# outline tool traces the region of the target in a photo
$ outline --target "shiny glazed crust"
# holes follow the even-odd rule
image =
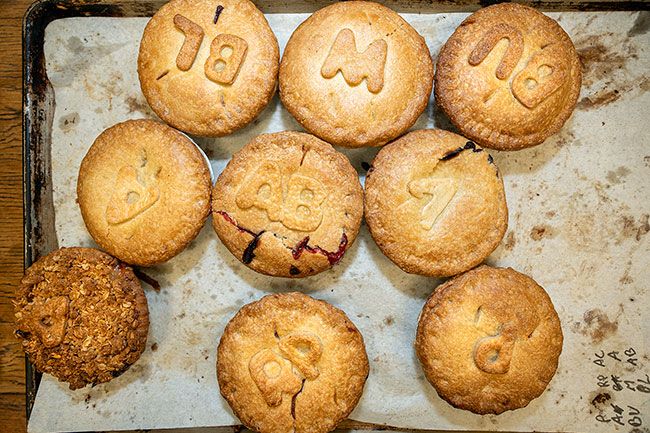
[[[217,354],[217,376],[221,393],[239,419],[249,428],[260,433],[323,433],[333,430],[340,421],[348,416],[360,399],[369,370],[369,366],[362,335],[342,311],[324,302],[296,292],[269,295],[242,308],[228,324],[220,341]]]
[[[410,133],[387,145],[378,153],[366,178],[365,187],[365,216],[371,235],[384,254],[406,272],[431,276],[451,276],[467,270],[481,263],[499,244],[507,228],[508,215],[503,183],[490,155],[472,142],[458,135],[442,130],[419,130]]]
[[[267,275],[289,277],[304,277],[324,271],[340,260],[345,252],[354,242],[358,233],[363,212],[363,192],[356,172],[346,157],[321,140],[311,135],[297,132],[282,132],[259,135],[234,155],[214,185],[212,210],[214,230],[230,252],[253,270]]]
[[[198,234],[208,216],[210,207],[211,180],[206,161],[193,142],[181,133],[161,123],[149,120],[130,120],[110,127],[99,135],[82,161],[77,186],[77,198],[85,224],[90,234],[100,247],[121,260],[134,265],[149,266],[166,261],[182,251]]]
[[[510,269],[483,266],[455,277],[437,288],[427,301],[420,316],[415,344],[417,355],[427,378],[442,398],[455,407],[481,414],[496,414],[526,406],[533,399],[541,395],[555,373],[562,348],[563,336],[559,318],[547,293],[530,277]]]
[[[257,117],[270,101],[276,89],[279,63],[279,49],[277,40],[263,14],[249,0],[173,0],[163,5],[146,26],[141,42],[138,60],[138,72],[142,91],[153,111],[169,125],[189,133],[202,136],[223,136],[243,127]],[[233,35],[244,40],[247,47],[243,59],[232,83],[222,83],[209,79],[205,70],[213,41],[219,35]],[[186,39],[184,33],[173,22],[178,14],[197,24],[204,33],[197,55],[187,71],[179,69],[176,59]],[[216,9],[219,5],[223,7],[215,24]],[[233,46],[231,40],[224,39],[228,46]]]
[[[425,40],[404,20],[396,13],[388,8],[373,2],[351,1],[333,4],[316,12],[298,27],[288,42],[281,61],[279,82],[281,99],[287,109],[305,129],[334,145],[349,147],[380,146],[397,137],[411,127],[426,107],[431,93],[433,74],[432,61]],[[331,78],[324,78],[322,69],[337,38],[344,29],[352,30],[355,46],[348,46],[345,52],[370,53],[373,57],[369,64],[381,62],[370,46],[377,41],[385,41],[386,57],[383,75],[383,87],[376,93],[369,91],[370,82],[368,78],[355,85],[348,84],[341,71]],[[359,72],[368,70],[366,66],[357,66]]]
[[[22,345],[30,360],[39,371],[50,374],[68,383],[72,390],[92,384],[107,382],[120,375],[136,362],[145,348],[149,324],[147,301],[139,281],[131,269],[112,257],[98,250],[87,248],[61,248],[40,259],[27,269],[15,296],[16,336],[22,339]]]
[[[539,144],[558,131],[573,112],[581,88],[581,65],[572,41],[556,21],[529,7],[513,3],[502,3],[484,8],[469,16],[456,30],[442,48],[437,60],[435,76],[435,99],[463,135],[486,147],[502,150],[515,150]]]

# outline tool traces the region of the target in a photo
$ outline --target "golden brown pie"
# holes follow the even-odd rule
[[[100,247],[121,260],[134,265],[149,266],[168,260],[182,251],[198,234],[209,214],[211,187],[210,171],[202,153],[191,140],[181,133],[159,122],[148,120],[130,120],[110,127],[98,136],[81,163],[77,186],[77,198],[85,224],[90,234]]]
[[[437,288],[427,301],[420,316],[415,344],[417,355],[427,378],[441,397],[455,407],[481,414],[493,413],[497,414],[526,406],[533,399],[541,395],[555,373],[562,348],[563,336],[560,321],[549,296],[533,279],[510,268],[496,268],[481,266],[448,281]]]
[[[227,325],[220,341],[217,354],[217,376],[221,393],[239,419],[249,428],[259,433],[324,433],[335,429],[338,423],[349,415],[360,399],[369,370],[369,364],[362,336],[344,312],[325,302],[296,292],[266,296],[260,300],[244,306]]]
[[[236,153],[218,179],[214,187],[212,208],[214,229],[224,244],[241,262],[258,272],[273,276],[304,277],[324,271],[340,261],[357,236],[363,212],[363,192],[356,172],[346,157],[321,140],[311,135],[297,132],[281,132],[258,136]]]
[[[140,283],[131,269],[109,255],[98,250],[87,248],[61,248],[36,261],[25,273],[15,297],[16,336],[22,339],[22,346],[37,370],[53,375],[61,381],[68,382],[71,390],[106,382],[123,373],[138,360],[146,345],[149,322],[147,301]]]
[[[423,38],[400,16],[388,8],[373,2],[350,1],[332,4],[314,13],[295,30],[287,44],[280,67],[280,94],[283,104],[305,129],[331,144],[349,147],[379,146],[397,137],[414,124],[427,105],[432,88],[433,68],[428,48]]]
[[[556,21],[532,8],[514,3],[502,3],[481,9],[465,19],[441,49],[436,65],[435,80],[435,99],[462,134],[483,146],[503,150],[514,150],[537,145],[559,130],[572,113],[579,95],[581,83],[581,65],[572,41]]]
[[[373,162],[365,181],[365,216],[371,235],[384,254],[406,272],[431,276],[451,276],[467,270],[479,264],[497,247],[506,231],[508,216],[503,182],[491,156],[473,142],[453,133],[441,130],[416,130],[383,147]]]
[[[261,11],[249,0],[172,0],[159,9],[146,26],[141,42],[138,61],[138,72],[142,91],[153,111],[169,125],[189,133],[204,136],[223,136],[243,127],[260,114],[275,93],[279,63],[279,50],[276,38]]]

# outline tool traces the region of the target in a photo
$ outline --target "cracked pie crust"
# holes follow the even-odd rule
[[[109,381],[125,372],[138,359],[145,348],[149,325],[149,317],[147,301],[141,286],[130,267],[122,265],[118,260],[98,250],[89,248],[61,248],[40,259],[27,269],[16,294],[14,302],[16,325],[15,335],[22,339],[23,348],[38,371],[50,374],[62,381],[68,382],[72,390]]]
[[[242,308],[227,325],[219,345],[217,355],[217,376],[221,393],[239,419],[249,428],[259,433],[322,433],[334,430],[339,422],[348,416],[360,399],[369,370],[369,364],[362,336],[344,312],[325,302],[297,292],[269,295]]]
[[[377,154],[367,175],[365,185],[365,216],[371,235],[384,254],[405,272],[430,276],[451,276],[467,270],[479,264],[498,246],[507,228],[508,215],[503,182],[491,156],[473,142],[453,133],[441,130],[419,130],[410,133],[387,145]]]
[[[435,99],[461,133],[485,147],[502,150],[515,150],[540,144],[547,138],[559,131],[574,110],[581,87],[581,64],[572,41],[556,21],[530,7],[513,3],[502,3],[481,9],[465,19],[443,46],[438,57],[435,74]]]
[[[148,120],[131,120],[112,126],[101,133],[90,148],[81,163],[77,186],[77,198],[85,225],[93,238],[101,248],[123,261],[134,265],[149,266],[166,261],[182,251],[198,234],[209,214],[210,205],[211,181],[209,169],[201,152],[191,140],[181,133],[159,122]]]
[[[440,397],[455,407],[479,414],[499,414],[505,411],[524,407],[532,400],[541,395],[556,372],[563,342],[563,336],[560,321],[549,296],[533,279],[510,268],[496,268],[482,266],[447,281],[437,288],[426,302],[420,316],[415,344],[416,352],[428,381],[433,385]]]
[[[237,152],[219,177],[214,187],[212,208],[214,229],[228,250],[250,268],[266,275],[288,277],[303,277],[319,273],[339,262],[358,234],[363,212],[363,193],[357,173],[344,155],[336,151],[330,145],[311,135],[297,132],[281,132],[259,135]]]
[[[334,145],[349,147],[380,146],[394,139],[411,127],[427,106],[433,83],[433,65],[427,45],[421,35],[394,11],[374,2],[351,1],[332,4],[315,12],[294,31],[287,44],[281,61],[279,78],[280,96],[283,104],[296,120],[308,131]]]
[[[243,127],[257,117],[270,101],[276,90],[279,64],[279,49],[277,40],[263,14],[250,0],[172,0],[161,7],[148,23],[144,31],[138,56],[138,72],[142,92],[155,113],[168,124],[187,133],[203,136],[223,136]]]

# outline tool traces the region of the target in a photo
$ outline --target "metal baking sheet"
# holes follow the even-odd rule
[[[152,322],[147,351],[129,371],[110,383],[73,392],[47,375],[43,377],[29,422],[29,432],[140,429],[237,425],[237,421],[220,397],[215,376],[215,347],[224,326],[241,305],[274,291],[301,290],[343,308],[363,333],[371,362],[371,371],[362,400],[350,419],[408,429],[601,432],[642,430],[650,425],[648,301],[650,237],[648,180],[650,175],[650,136],[644,124],[650,105],[648,12],[568,12],[552,14],[572,37],[584,63],[584,84],[577,110],[560,133],[539,147],[514,153],[492,152],[504,178],[510,213],[509,229],[502,244],[487,261],[492,265],[511,266],[534,277],[549,292],[561,317],[566,341],[558,372],[545,393],[524,409],[497,416],[479,416],[452,408],[439,398],[424,378],[411,348],[420,306],[440,281],[403,273],[383,256],[363,227],[358,241],[334,270],[304,280],[286,280],[261,276],[243,266],[220,244],[209,223],[186,251],[168,263],[146,271],[162,284],[161,292],[147,291]],[[154,117],[139,89],[136,70],[137,47],[147,18],[90,18],[57,19],[45,29],[44,62],[51,87],[42,89],[43,101],[54,101],[49,110],[25,112],[31,122],[43,122],[40,138],[50,146],[32,147],[37,172],[52,170],[43,189],[30,189],[35,203],[48,203],[55,212],[50,215],[34,207],[29,223],[45,232],[37,245],[28,244],[28,252],[43,253],[57,245],[92,245],[74,199],[78,164],[95,137],[105,128],[128,118]],[[258,133],[300,128],[275,98],[256,122],[230,137],[196,140],[210,157],[215,173],[220,173],[232,154]],[[403,14],[425,38],[433,55],[467,13]],[[282,47],[293,30],[308,14],[276,13],[267,15]],[[432,102],[414,128],[437,127],[453,129]],[[371,162],[377,149],[345,151],[363,178],[362,162]]]

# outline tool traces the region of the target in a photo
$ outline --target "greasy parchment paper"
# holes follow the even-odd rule
[[[501,246],[487,260],[491,265],[510,266],[535,278],[550,293],[562,321],[565,341],[558,371],[545,393],[526,408],[498,416],[479,416],[455,409],[442,401],[423,377],[412,347],[418,315],[425,300],[440,281],[403,273],[380,253],[364,226],[356,243],[334,269],[311,278],[292,281],[261,276],[241,265],[218,240],[209,223],[186,251],[165,264],[146,271],[162,285],[161,292],[147,291],[152,321],[147,350],[133,367],[111,383],[73,392],[47,375],[43,376],[29,424],[30,432],[140,429],[229,425],[238,423],[219,394],[215,371],[216,345],[226,323],[241,306],[274,291],[301,290],[341,307],[363,332],[372,369],[361,401],[351,419],[409,428],[464,430],[567,431],[631,431],[641,419],[640,432],[650,424],[650,400],[641,381],[650,373],[648,321],[650,177],[650,135],[647,123],[650,102],[648,15],[636,13],[551,13],[571,35],[585,64],[584,84],[578,108],[561,132],[539,147],[512,153],[491,152],[504,177],[510,214],[509,229]],[[107,127],[129,118],[154,117],[140,92],[136,70],[137,51],[146,18],[70,18],[52,22],[46,30],[45,49],[48,75],[57,96],[51,148],[57,238],[60,246],[94,245],[85,228],[74,197],[79,163],[96,136]],[[257,133],[301,128],[280,105],[277,96],[255,123],[227,138],[196,140],[207,153],[218,175],[233,153]],[[404,14],[405,18],[425,37],[433,56],[466,14]],[[267,16],[282,46],[306,14],[280,14]],[[415,127],[453,128],[431,103]],[[363,177],[362,161],[371,162],[377,149],[345,151]]]

